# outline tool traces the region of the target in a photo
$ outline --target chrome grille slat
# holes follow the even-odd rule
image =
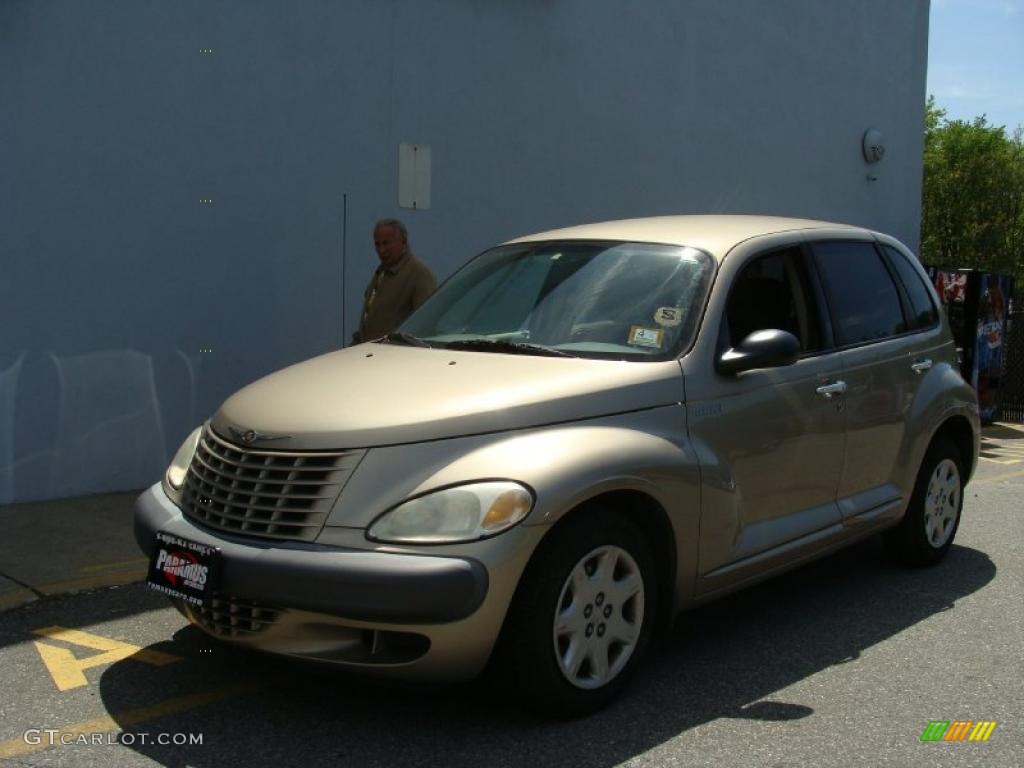
[[[238,461],[218,455],[217,460],[222,463],[231,465],[240,469],[262,471],[286,471],[292,473],[300,472],[321,473],[333,471],[336,467],[334,465],[314,464],[305,465],[292,463],[296,457],[289,456],[284,458],[267,455],[261,463],[256,463],[249,461]]]
[[[365,451],[346,451],[338,453],[253,450],[226,441],[206,427],[186,476],[181,503],[184,514],[191,519],[218,530],[267,538],[306,541],[312,541],[322,529],[331,506]]]
[[[232,512],[225,509],[211,508],[208,512],[208,518],[220,518],[225,521],[241,523],[251,523],[265,525],[275,524],[280,525],[302,527],[320,527],[315,523],[308,523],[301,520],[287,520],[280,516],[276,517],[272,516],[267,518],[257,517],[247,513],[245,508],[240,507],[238,512]],[[302,511],[282,510],[283,513],[302,515]],[[226,522],[222,524],[228,529]]]
[[[259,496],[268,496],[277,495],[282,498],[297,499],[332,499],[337,496],[337,491],[331,494],[323,495],[311,495],[307,493],[281,492],[282,493],[266,492],[268,489],[255,489],[251,492],[246,492],[246,495]],[[195,473],[198,482],[226,492],[230,494],[239,492],[239,488],[235,480],[232,485],[225,485],[204,475]],[[282,485],[289,488],[299,485],[310,485],[308,484],[283,483],[273,485]],[[324,483],[321,487],[328,487],[337,486],[337,483]]]

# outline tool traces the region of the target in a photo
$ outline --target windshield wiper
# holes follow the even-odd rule
[[[413,335],[402,332],[392,332],[383,337],[382,341],[395,344],[403,344],[411,346],[431,348],[434,346],[421,339]]]
[[[460,350],[506,352],[516,354],[539,355],[565,357],[577,357],[571,354],[551,347],[535,344],[511,341],[506,339],[492,339],[481,338],[477,339],[466,339],[446,342],[443,346],[448,349],[456,349]]]

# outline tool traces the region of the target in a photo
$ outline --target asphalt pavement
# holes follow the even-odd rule
[[[0,612],[52,596],[135,583],[145,579],[147,562],[133,538],[133,502],[142,490],[128,492],[5,505],[0,508]]]

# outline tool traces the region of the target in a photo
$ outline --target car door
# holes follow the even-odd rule
[[[841,349],[846,417],[845,459],[837,494],[838,503],[847,526],[895,516],[902,507],[908,459],[907,427],[923,373],[933,364],[920,332],[939,325],[934,307],[913,307],[897,265],[871,241],[830,241],[810,244],[827,298],[836,344]]]
[[[702,514],[699,563],[701,593],[726,588],[805,548],[818,546],[842,525],[835,499],[842,469],[844,417],[841,401],[826,391],[839,380],[841,361],[830,350],[820,317],[820,303],[809,279],[805,254],[797,244],[753,255],[719,274],[718,287],[732,276],[727,301],[710,305],[708,323],[717,312],[720,340],[718,350],[736,345],[752,331],[773,327],[793,333],[801,341],[801,357],[793,364],[725,376],[710,370],[706,362],[686,368],[688,433],[700,459],[702,478]]]

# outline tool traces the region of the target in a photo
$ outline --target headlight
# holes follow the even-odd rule
[[[533,505],[533,494],[524,487],[511,481],[491,481],[471,484],[444,489],[407,501],[378,518],[368,529],[367,536],[372,540],[397,543],[450,543],[475,540],[490,537],[510,528],[526,517]]]
[[[202,427],[198,427],[187,437],[176,453],[166,473],[166,481],[175,491],[179,491],[183,486],[188,469],[196,450],[202,431]]]

